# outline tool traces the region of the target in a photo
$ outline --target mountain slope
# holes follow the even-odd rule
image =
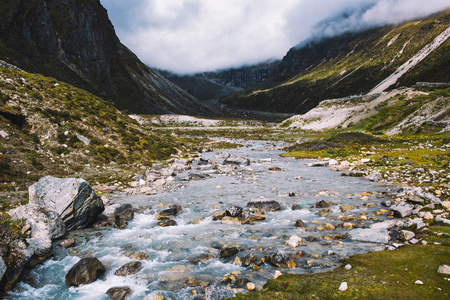
[[[171,154],[177,154],[178,150],[186,148],[175,138],[161,133],[157,134],[150,132],[124,113],[113,107],[106,101],[92,94],[55,79],[36,74],[26,73],[1,63],[0,63],[0,203],[2,199],[1,192],[18,189],[23,190],[41,177],[48,175],[59,176],[75,176],[98,181],[109,181],[122,180],[142,166],[150,166],[153,162],[169,158]]]
[[[304,114],[294,116],[284,121],[280,126],[315,131],[343,129],[358,130],[379,134],[384,133],[388,135],[415,133],[429,133],[450,132],[450,84],[447,84],[447,88],[438,88],[422,87],[395,89],[387,92],[369,95],[350,97],[323,101],[316,107]]]
[[[181,112],[195,114],[210,114],[211,112],[196,99],[142,63],[131,51],[121,44],[108,17],[107,13],[98,0],[3,0],[0,6],[0,58],[30,72],[39,73],[65,81],[111,101],[118,108],[132,112],[156,114],[160,113]]]
[[[349,33],[336,37],[322,39],[308,42],[290,50],[284,58],[275,75],[255,87],[234,94],[222,100],[223,103],[233,105],[239,108],[256,109],[278,112],[287,112],[304,113],[313,108],[322,100],[367,93],[399,68],[449,27],[450,10],[421,20],[409,22],[396,26],[387,26],[379,28],[370,29],[360,33]],[[396,86],[406,85],[410,86],[418,81],[424,81],[445,82],[450,81],[450,40],[446,39],[443,43],[397,81]]]

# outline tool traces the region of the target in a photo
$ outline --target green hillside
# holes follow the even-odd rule
[[[450,10],[421,20],[413,21],[397,26],[387,26],[380,28],[367,30],[361,33],[349,33],[342,36],[313,41],[298,49],[292,48],[285,57],[277,74],[271,78],[257,86],[237,93],[221,100],[225,103],[241,108],[283,112],[304,113],[316,106],[322,100],[362,94],[367,93],[425,46],[431,42],[449,26],[449,19]],[[450,59],[448,55],[450,51],[450,41],[446,40],[438,49],[433,52],[424,60],[402,77],[392,88],[405,85],[409,86],[419,81],[434,82],[450,82]]]
[[[32,183],[41,177],[46,175],[61,176],[77,176],[101,182],[117,182],[125,178],[142,165],[150,166],[153,161],[166,159],[172,154],[176,154],[178,149],[182,149],[183,145],[172,137],[160,134],[156,135],[144,129],[137,122],[113,107],[106,101],[85,91],[51,78],[1,67],[0,72],[0,129],[3,133],[0,137],[0,192],[24,190]]]

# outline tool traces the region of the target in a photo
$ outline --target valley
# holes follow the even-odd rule
[[[119,41],[101,1],[9,0],[0,4],[0,295],[6,299],[225,299],[338,299],[359,298],[382,299],[448,299],[450,292],[450,125],[450,10],[439,12],[422,19],[307,40],[289,50],[282,60],[269,60],[256,65],[185,75],[150,68]]]

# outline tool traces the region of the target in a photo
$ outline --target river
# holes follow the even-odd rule
[[[168,299],[194,299],[201,297],[205,286],[218,285],[225,275],[234,272],[236,278],[246,278],[259,289],[278,270],[284,273],[304,273],[328,271],[340,264],[340,259],[355,254],[384,249],[384,245],[346,240],[343,224],[347,219],[358,227],[367,227],[374,222],[385,220],[386,216],[379,212],[381,201],[385,200],[383,193],[388,188],[361,178],[345,177],[326,168],[305,166],[306,161],[280,157],[280,145],[271,142],[251,141],[238,141],[246,146],[226,151],[232,155],[250,159],[252,164],[235,168],[222,165],[223,159],[216,158],[217,152],[204,153],[201,157],[219,162],[219,169],[210,170],[211,177],[205,180],[191,181],[177,189],[155,195],[123,196],[112,198],[114,202],[151,207],[137,214],[125,229],[108,228],[73,231],[68,235],[76,239],[76,247],[64,249],[55,245],[55,256],[30,272],[29,276],[7,295],[7,299],[108,299],[106,292],[110,287],[125,286],[131,287],[132,293],[127,299],[140,299],[148,294],[162,295]],[[235,205],[245,209],[250,200],[261,198],[275,200],[281,204],[282,210],[265,214],[266,219],[248,224],[225,224],[212,218],[213,213]],[[251,251],[259,258],[276,253],[297,254],[296,268],[277,268],[269,264],[262,263],[253,268],[230,263],[235,258],[219,259],[219,248],[238,244],[240,250],[237,255],[241,260]],[[81,257],[95,256],[106,266],[106,273],[103,279],[78,287],[66,287],[64,276]],[[157,213],[174,203],[183,206],[183,212],[173,218],[178,226],[162,227],[157,225]],[[143,269],[136,274],[124,277],[113,274],[117,269],[126,263],[134,261],[140,252]],[[292,248],[284,244],[291,235],[297,235],[304,240],[299,247]],[[203,263],[193,264],[192,260],[204,254],[210,254],[213,258]],[[333,205],[325,209],[313,207],[320,200],[332,201]],[[317,230],[317,225],[331,223],[337,229]],[[342,213],[339,207],[344,204],[354,205],[355,209]],[[302,219],[306,225],[306,230],[297,228],[294,221]],[[177,176],[181,177],[199,170],[189,170]],[[340,234],[345,238],[335,238]]]

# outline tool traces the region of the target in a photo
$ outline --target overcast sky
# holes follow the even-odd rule
[[[362,29],[370,26],[401,22],[410,19],[424,16],[450,7],[450,0],[262,0],[100,0],[106,9],[120,39],[125,45],[138,55],[142,61],[152,67],[168,70],[179,73],[188,73],[208,71],[251,64],[275,58],[280,60],[291,47],[312,36],[337,34],[345,31]]]

